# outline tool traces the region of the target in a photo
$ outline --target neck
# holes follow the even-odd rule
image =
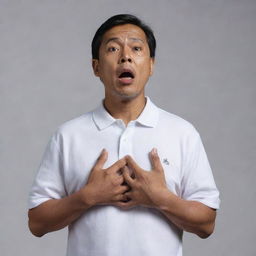
[[[131,99],[115,99],[106,97],[104,101],[104,105],[107,111],[116,119],[121,119],[127,125],[130,121],[135,120],[136,120],[143,110],[145,106],[146,102],[146,99],[144,95]]]

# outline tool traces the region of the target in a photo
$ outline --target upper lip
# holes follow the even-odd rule
[[[121,67],[123,68],[119,68],[117,71],[117,77],[120,77],[121,74],[125,72],[127,72],[131,73],[133,78],[135,77],[135,71],[130,67]]]

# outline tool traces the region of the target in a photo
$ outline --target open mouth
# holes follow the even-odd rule
[[[124,85],[128,85],[132,83],[134,79],[134,77],[135,77],[133,72],[130,70],[122,70],[119,75],[118,78],[119,82]]]
[[[119,76],[119,78],[129,78],[133,79],[134,77],[134,75],[130,72],[122,72]]]

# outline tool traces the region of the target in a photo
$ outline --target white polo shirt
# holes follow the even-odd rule
[[[50,199],[57,199],[68,196],[81,188],[85,185],[89,174],[103,148],[107,149],[109,156],[104,168],[108,167],[127,154],[131,155],[140,166],[146,170],[150,170],[151,166],[148,154],[153,148],[157,148],[164,170],[169,190],[184,199],[198,201],[210,207],[219,209],[219,193],[216,187],[210,167],[199,134],[191,124],[186,121],[155,106],[147,96],[147,104],[138,119],[130,122],[126,127],[122,120],[115,119],[107,112],[102,104],[96,109],[62,125],[52,137],[47,147],[29,197],[29,208],[33,208]],[[122,210],[113,206],[97,206],[88,210],[77,220],[69,226],[67,256],[140,256],[144,255],[151,256],[182,256],[182,231],[173,224],[157,210],[143,207],[136,207],[129,210]]]

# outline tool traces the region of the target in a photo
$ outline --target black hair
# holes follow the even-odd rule
[[[152,29],[138,18],[136,16],[128,14],[120,14],[111,17],[102,24],[98,29],[95,34],[91,44],[92,56],[93,59],[99,59],[99,49],[102,42],[103,35],[109,30],[114,27],[119,25],[132,24],[137,26],[141,28],[144,32],[147,38],[147,42],[149,47],[150,53],[150,57],[153,58],[155,57],[156,42]]]

